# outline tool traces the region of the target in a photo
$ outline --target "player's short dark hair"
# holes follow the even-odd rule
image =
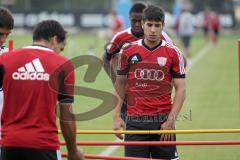
[[[164,23],[165,17],[163,9],[162,9],[158,7],[153,5],[149,5],[145,10],[144,8],[143,15],[143,21],[149,20],[150,21],[160,21]]]
[[[59,42],[64,42],[66,38],[66,33],[67,33],[59,22],[54,20],[46,20],[44,21],[40,21],[42,22],[38,23],[34,30],[33,35],[33,41],[39,40],[43,39],[48,41],[51,38],[55,36],[57,36],[58,43]]]
[[[7,8],[1,7],[0,8],[0,28],[2,28],[13,29],[14,25],[14,21],[13,17],[11,13]]]
[[[133,13],[142,13],[143,11],[146,7],[146,5],[142,3],[135,3],[131,8],[129,12],[129,16],[130,15]]]

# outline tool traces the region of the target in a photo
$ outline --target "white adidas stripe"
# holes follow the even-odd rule
[[[31,62],[26,64],[25,63],[26,70],[29,72],[35,72],[35,70]]]
[[[35,59],[32,61],[35,67],[37,72],[45,72],[45,71],[38,57],[37,59]]]
[[[40,58],[35,58],[37,59],[32,60],[32,62],[30,62],[26,64],[25,63],[25,68],[23,67],[18,68],[18,72],[27,72],[25,71],[30,72],[45,72],[45,71],[42,65],[40,60],[38,59]]]

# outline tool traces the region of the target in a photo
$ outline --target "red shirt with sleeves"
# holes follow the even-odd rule
[[[8,147],[21,147],[56,150],[60,147],[58,136],[58,130],[56,124],[56,109],[57,101],[61,101],[65,103],[72,103],[73,101],[74,69],[72,65],[66,65],[67,59],[51,50],[50,49],[38,46],[31,46],[19,49],[0,56],[0,62],[1,70],[5,74],[1,74],[1,78],[3,78],[3,86],[4,98],[3,111],[1,120],[2,124],[2,138],[1,145]],[[50,81],[54,83],[50,85]],[[66,67],[60,67],[64,65]]]
[[[155,47],[151,49],[144,44],[144,40],[140,40],[128,45],[124,46],[120,53],[118,75],[127,75],[127,100],[128,104],[127,109],[127,114],[132,116],[155,115],[165,113],[169,113],[171,109],[172,105],[171,93],[172,87],[172,78],[185,78],[185,70],[184,59],[182,55],[177,47],[163,40],[162,40],[160,44]]]

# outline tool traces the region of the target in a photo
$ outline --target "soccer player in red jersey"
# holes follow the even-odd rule
[[[14,26],[14,20],[12,15],[10,11],[7,9],[3,7],[0,7],[0,55],[8,51],[8,48],[4,46],[4,44],[7,38],[11,32]],[[3,95],[2,88],[0,88],[0,120],[1,118],[3,103]],[[0,140],[1,138],[1,121],[0,123]]]
[[[110,42],[106,47],[106,51],[103,57],[104,64],[104,68],[107,73],[111,78],[113,82],[115,82],[116,76],[116,75],[112,69],[116,63],[117,59],[117,54],[125,43],[133,42],[143,38],[144,37],[144,33],[141,25],[142,15],[143,10],[146,8],[145,4],[141,3],[135,3],[131,8],[129,12],[129,16],[131,23],[131,27],[125,30],[119,32],[115,34]],[[170,37],[163,30],[160,36],[161,36],[161,38],[169,42],[169,43],[173,43]]]
[[[0,20],[1,18],[0,23],[0,54],[4,52],[9,51],[7,50],[9,49],[4,46],[3,45],[6,40],[8,36],[11,32],[14,26],[14,20],[12,16],[10,11],[7,9],[3,7],[0,7]]]
[[[133,42],[143,38],[144,37],[144,33],[141,25],[142,15],[143,10],[146,8],[145,4],[141,3],[135,3],[131,8],[129,12],[129,16],[131,23],[131,27],[127,29],[117,33],[106,47],[106,51],[103,57],[104,67],[105,70],[107,74],[108,74],[114,84],[116,77],[116,69],[118,58],[118,54],[120,50],[124,44]],[[170,37],[163,31],[162,31],[161,35],[160,33],[161,38],[169,42],[169,43],[173,43]],[[126,111],[126,103],[124,103],[122,109],[122,118],[125,119]]]
[[[155,6],[149,6],[144,10],[142,24],[145,36],[143,40],[139,40],[123,47],[120,53],[118,74],[116,79],[115,86],[117,93],[121,100],[114,110],[113,118],[114,122],[114,130],[126,129],[127,130],[175,130],[175,121],[182,107],[185,97],[185,71],[184,58],[177,47],[160,38],[164,25],[164,15],[163,10]],[[125,156],[132,157],[152,158],[163,159],[178,159],[178,155],[176,150],[176,146],[125,146]],[[175,135],[173,134],[150,135],[126,134],[124,140],[129,141],[175,141]],[[127,93],[127,117],[124,123],[120,116],[123,99]],[[172,86],[175,90],[175,96],[172,102],[171,96]],[[116,134],[119,138],[123,139],[122,134]]]
[[[206,8],[204,12],[203,19],[204,17],[203,22],[203,27],[204,33],[206,40],[211,40],[213,44],[217,44],[219,32],[220,26],[220,21],[219,16],[216,12],[212,11],[208,8]]]
[[[59,151],[60,145],[58,138],[58,131],[56,123],[56,110],[57,100],[59,103],[60,117],[60,125],[66,142],[68,153],[68,160],[79,160],[83,159],[83,154],[77,149],[76,140],[76,127],[74,114],[70,113],[73,100],[74,70],[73,66],[69,63],[67,59],[59,54],[65,47],[66,32],[58,22],[53,20],[47,20],[39,23],[36,27],[33,34],[33,45],[16,50],[0,56],[0,82],[4,92],[4,103],[1,121],[2,123],[1,160],[57,160],[61,159],[61,155]],[[72,85],[69,86],[64,84]]]

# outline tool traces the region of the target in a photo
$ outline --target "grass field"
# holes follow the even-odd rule
[[[187,97],[181,114],[188,118],[180,119],[177,123],[177,129],[216,129],[239,128],[240,124],[240,107],[238,103],[237,57],[237,41],[240,36],[239,34],[235,34],[231,35],[222,35],[217,46],[211,46],[204,56],[193,64],[187,75]],[[178,147],[180,156],[182,160],[239,160],[240,158],[239,146],[186,146],[182,147]],[[103,51],[104,41],[90,34],[69,35],[68,44],[63,54],[69,57],[74,57],[87,54],[89,47],[93,47],[97,57],[101,57]],[[87,83],[82,80],[87,67],[83,66],[76,70],[76,85],[82,86],[105,91],[112,92],[112,86],[110,81],[102,69],[95,82],[93,83]],[[77,122],[78,128],[82,130],[97,129],[112,129],[112,118],[111,113],[109,113],[88,121],[83,121]],[[240,140],[240,133],[232,134],[210,134],[178,135],[176,139],[185,141],[194,140]],[[93,98],[80,96],[76,96],[74,106],[75,112],[82,113],[93,109],[101,103],[101,101]],[[193,54],[193,59],[201,53],[200,51],[204,48],[207,43],[200,34],[193,38],[191,50]],[[85,141],[113,141],[117,139],[112,135],[78,135],[78,140]],[[31,44],[31,36],[27,35],[10,37],[15,40],[14,41],[15,48]],[[85,153],[90,154],[98,154],[105,150],[106,147],[83,147]],[[113,155],[123,155],[123,150],[121,146]]]

